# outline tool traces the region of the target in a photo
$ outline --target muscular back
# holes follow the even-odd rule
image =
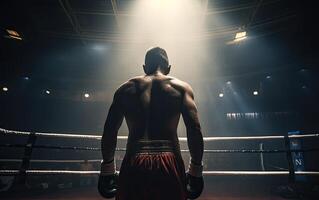
[[[163,140],[177,140],[177,126],[179,121],[184,92],[184,83],[174,78],[162,75],[145,76],[133,78],[119,88],[119,99],[129,130],[129,141],[139,140],[140,139]]]
[[[167,76],[160,73],[158,74],[143,76],[134,78],[123,84],[116,92],[106,120],[102,140],[102,152],[104,161],[108,161],[113,159],[117,140],[117,132],[125,116],[129,131],[129,135],[128,142],[132,142],[145,139],[154,140],[169,140],[178,144],[177,131],[177,127],[181,113],[186,126],[188,142],[190,153],[194,163],[200,163],[202,158],[203,146],[203,140],[197,113],[197,109],[194,100],[193,92],[190,86],[186,83],[175,78]]]

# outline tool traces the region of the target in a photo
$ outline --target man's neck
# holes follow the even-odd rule
[[[156,71],[148,75],[151,76],[164,76],[164,75],[160,70],[156,70]]]

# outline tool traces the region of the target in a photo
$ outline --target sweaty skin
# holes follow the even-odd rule
[[[129,131],[128,143],[143,139],[158,140],[169,140],[178,145],[177,127],[181,114],[186,126],[189,150],[193,163],[200,165],[202,161],[203,147],[203,140],[192,88],[188,84],[173,77],[164,75],[159,72],[157,73],[133,78],[121,85],[119,89],[115,92],[113,101],[106,120],[102,140],[102,150],[103,160],[110,163],[114,158],[117,139],[117,133],[125,116]]]

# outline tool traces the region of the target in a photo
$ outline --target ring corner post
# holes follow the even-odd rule
[[[36,141],[37,137],[35,132],[30,132],[27,141],[25,145],[23,159],[22,157],[22,162],[20,167],[19,172],[15,177],[12,185],[10,189],[11,191],[14,190],[22,190],[26,189],[26,182],[27,170],[29,169],[31,157],[33,149],[33,147]]]
[[[289,133],[284,137],[285,143],[286,155],[288,166],[289,173],[288,180],[289,184],[293,184],[292,185],[295,183],[295,172],[293,160],[292,155],[290,144]]]

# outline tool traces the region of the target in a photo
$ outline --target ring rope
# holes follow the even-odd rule
[[[289,150],[277,149],[271,150],[251,149],[214,149],[204,150],[204,153],[279,153],[296,152],[306,152],[319,151],[319,148],[311,148],[307,149],[301,149]],[[64,146],[44,145],[33,145],[33,148],[52,149],[74,150],[84,150],[97,151],[101,151],[101,148],[93,147],[88,147],[68,146]],[[28,145],[22,144],[0,144],[0,147],[10,147],[23,148],[27,146]],[[126,151],[126,148],[116,148],[116,151]],[[187,149],[182,149],[181,152],[189,152],[189,150]]]
[[[256,175],[260,176],[277,175],[289,175],[289,171],[203,171],[204,176],[205,175],[217,175],[221,176],[226,175]],[[100,171],[89,171],[69,170],[26,170],[26,174],[29,175],[96,175],[100,174]],[[6,176],[19,175],[20,171],[18,170],[0,170],[0,176]],[[318,176],[319,175],[319,171],[296,171],[295,174],[298,175],[314,175]]]
[[[31,146],[34,148],[47,149],[55,149],[72,150],[86,150],[97,151],[101,151],[101,148],[93,147],[85,147],[69,146],[63,146],[47,145],[35,145]],[[0,147],[10,147],[23,148],[27,146],[28,145],[22,144],[0,144]]]
[[[9,176],[20,175],[25,178],[26,175],[97,175],[101,172],[97,171],[84,171],[62,170],[39,170],[33,169],[29,170],[25,168],[18,170],[0,170],[0,176]],[[215,175],[219,176],[230,175],[232,176],[237,175],[256,175],[260,176],[271,175],[289,175],[289,177],[297,175],[319,175],[319,171],[294,171],[294,169],[289,167],[289,171],[285,170],[281,171],[204,171],[203,174],[208,175]],[[40,133],[16,131],[13,131],[0,128],[0,135],[24,135],[29,136],[37,137],[35,136],[71,138],[86,139],[90,139],[101,140],[102,137],[97,135],[90,135],[49,133]],[[319,134],[306,134],[302,135],[274,136],[255,136],[233,137],[203,137],[204,141],[238,140],[257,140],[280,139],[284,139],[285,143],[289,142],[289,138],[304,138],[319,137]],[[232,149],[216,150],[212,149],[208,150],[204,150],[205,153],[287,153],[288,156],[292,152],[303,152],[318,151],[319,148],[303,149],[295,149],[291,150],[288,146],[288,148],[283,150],[281,149],[268,150],[260,149]],[[101,151],[101,148],[91,147],[66,146],[44,145],[34,145],[32,142],[32,145],[28,144],[0,144],[0,147],[5,147],[32,148],[61,149]],[[58,160],[44,160],[47,162],[64,162],[60,160]],[[179,137],[179,141],[187,141],[187,137]],[[117,139],[127,139],[127,136],[118,136]],[[116,151],[126,151],[126,148],[117,148]],[[180,152],[189,152],[189,150],[184,149]],[[70,162],[76,162],[75,161],[67,160]],[[28,165],[30,161],[28,158]],[[39,159],[38,162],[42,162]],[[75,160],[79,163],[79,160]],[[24,162],[24,158],[22,161]]]
[[[203,137],[204,141],[211,141],[230,140],[258,140],[279,139],[285,139],[286,136],[242,136],[240,137]],[[92,139],[101,140],[102,136],[94,135],[71,134],[65,133],[40,133],[38,132],[33,134],[37,135],[35,136],[54,137],[73,138],[84,139]],[[15,135],[30,135],[30,132],[16,131],[8,130],[1,128],[0,129],[0,134]],[[315,137],[319,137],[319,134],[315,133],[309,133],[311,134],[295,135],[290,135],[287,137],[292,138],[298,138]],[[117,136],[117,139],[121,139],[120,140],[129,138],[126,136]],[[187,141],[187,137],[179,137],[179,141]]]
[[[287,150],[277,149],[273,150],[269,150],[251,149],[228,149],[204,150],[205,153],[278,153],[297,152],[306,152],[319,151],[319,148],[311,148],[309,149],[305,149]],[[87,147],[66,146],[62,146],[44,145],[34,145],[33,148],[38,148],[57,149],[76,150],[86,150],[101,151],[101,148]],[[20,144],[14,145],[16,144],[0,144],[0,147],[17,147],[19,148],[24,147],[27,145]],[[116,148],[116,151],[126,151],[126,148]],[[181,152],[188,152],[190,151],[186,149],[182,149]]]
[[[319,175],[319,171],[295,171],[291,171],[290,168],[288,172],[287,170],[281,171],[204,171],[203,174],[208,175],[217,175],[221,176],[226,175],[271,175],[287,175],[291,176],[291,174],[296,175]],[[0,135],[19,135],[34,136],[56,137],[69,138],[88,139],[92,139],[101,140],[101,136],[93,135],[66,134],[52,133],[37,133],[31,132],[13,131],[0,128]],[[255,136],[233,137],[204,137],[204,141],[239,140],[252,140],[285,139],[286,142],[291,138],[295,138],[318,137],[319,134],[306,134],[302,135],[276,136]],[[294,149],[292,150],[288,148],[284,150],[278,149],[273,150],[255,149],[241,149],[213,150],[215,149],[208,150],[204,150],[205,153],[280,153],[303,152],[318,151],[319,148],[303,149]],[[99,171],[84,171],[62,170],[38,170],[34,169],[28,170],[24,169],[23,172],[24,176],[27,175],[65,175],[69,174],[70,175],[74,174],[79,175],[96,175],[100,173]],[[101,148],[89,147],[66,146],[44,145],[32,145],[32,148],[60,149],[79,150],[86,150],[101,151]],[[0,170],[0,176],[4,176],[21,175],[21,170]],[[0,144],[0,147],[12,147],[25,148],[29,147],[29,144]],[[187,137],[179,137],[179,141],[187,141]],[[62,162],[64,161],[50,160],[44,160],[47,162]],[[118,136],[117,139],[127,139],[127,136]],[[126,148],[117,148],[116,151],[126,151]],[[182,149],[181,152],[189,152],[189,150]],[[67,160],[71,163],[73,161]],[[42,162],[39,159],[38,162]]]
[[[31,159],[30,162],[37,163],[96,163],[96,162],[100,163],[102,161],[101,159],[85,160],[86,159],[78,160],[61,160],[61,159],[59,160],[55,159],[49,160],[33,159]],[[0,159],[0,162],[22,162],[22,159]]]

